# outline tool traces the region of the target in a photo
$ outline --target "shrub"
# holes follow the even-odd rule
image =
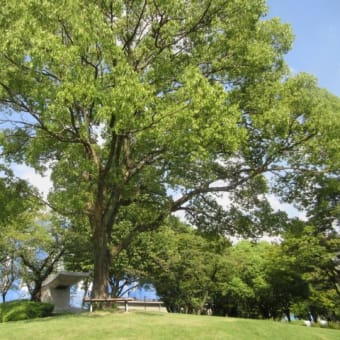
[[[16,300],[18,301],[13,301],[0,304],[0,322],[15,321],[45,317],[51,315],[54,307],[52,304],[46,303],[36,302],[24,300]]]

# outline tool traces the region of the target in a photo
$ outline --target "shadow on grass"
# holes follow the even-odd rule
[[[150,317],[154,316],[161,317],[159,316],[165,317],[163,316],[170,314],[168,313],[157,312],[141,311],[135,311],[131,312],[126,313],[128,314],[131,313],[139,315],[151,316]]]

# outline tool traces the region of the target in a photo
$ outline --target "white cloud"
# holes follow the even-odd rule
[[[97,126],[92,127],[92,130],[96,138],[97,142],[97,143],[101,148],[104,145],[105,141],[105,140],[102,135],[103,135],[105,126],[103,123],[102,123]]]
[[[307,219],[306,214],[306,212],[297,210],[293,205],[285,203],[280,202],[278,198],[275,196],[271,194],[270,193],[267,197],[272,207],[275,211],[280,211],[278,210],[285,211],[288,215],[288,217],[292,218],[296,217],[304,221]]]
[[[35,186],[45,199],[46,199],[49,192],[52,187],[52,183],[50,179],[50,176],[51,172],[49,169],[43,177],[39,174],[32,168],[25,165],[15,165],[14,167],[13,165],[13,170],[16,176],[22,179],[26,180],[34,186]]]
[[[175,211],[173,214],[173,216],[175,216],[181,221],[184,223],[188,223],[188,222],[185,215],[185,211],[183,210],[178,210],[180,211]]]

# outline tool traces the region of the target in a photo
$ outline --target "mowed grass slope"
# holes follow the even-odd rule
[[[146,313],[141,312],[119,313],[113,314],[109,313],[99,312],[90,314],[59,316],[33,320],[4,323],[0,324],[0,339],[15,340],[28,339],[37,340],[42,339],[46,340],[81,339],[94,339],[98,340],[107,339],[213,339],[235,339],[239,340],[268,339],[306,339],[310,340],[317,339],[331,340],[340,339],[340,331],[328,329],[312,328],[271,321],[253,320],[217,317],[176,314]]]

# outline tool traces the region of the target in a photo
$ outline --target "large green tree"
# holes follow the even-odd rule
[[[205,237],[191,227],[173,218],[168,220],[166,224],[153,233],[145,233],[139,245],[139,260],[144,270],[140,275],[141,279],[154,285],[160,297],[169,311],[201,314],[206,311],[208,306],[212,308],[215,296],[223,290],[230,270],[227,259],[228,249],[231,245],[229,241],[223,237]]]
[[[85,215],[93,249],[94,275],[94,297],[107,297],[110,261],[139,233],[157,228],[166,216],[180,209],[185,210],[197,224],[218,231],[249,232],[250,226],[257,225],[268,208],[263,195],[268,189],[263,173],[270,172],[286,178],[292,172],[320,171],[320,159],[316,155],[326,157],[338,150],[339,101],[317,88],[314,78],[303,74],[291,78],[282,56],[289,50],[292,40],[290,28],[276,19],[264,20],[266,9],[265,0],[163,0],[42,1],[1,1],[0,28],[0,94],[2,131],[0,137],[3,152],[8,161],[23,162],[42,172],[50,168],[53,190],[49,197],[49,205],[71,219]],[[231,214],[226,214],[218,203],[215,193],[229,192]],[[327,171],[327,163],[321,170]]]
[[[15,258],[11,252],[7,252],[6,256],[5,257],[3,253],[0,263],[0,292],[2,299],[3,304],[6,300],[6,296],[10,289],[16,288],[14,284],[16,282],[14,281],[18,279],[18,269],[15,260]]]
[[[304,224],[300,222],[300,229],[295,224],[295,228],[285,234],[275,261],[275,256],[273,256],[274,261],[269,266],[272,270],[277,271],[274,267],[276,262],[281,263],[281,267],[298,276],[302,277],[305,282],[309,285],[310,294],[303,299],[301,303],[294,307],[299,315],[305,317],[311,313],[315,322],[319,316],[330,318],[339,318],[340,277],[339,262],[338,257],[340,246],[340,241],[339,234],[335,232],[327,232],[319,231],[319,226],[309,226],[308,222]]]
[[[72,234],[63,222],[63,219],[50,213],[43,213],[40,211],[32,210],[21,214],[20,219],[13,220],[2,234],[0,246],[1,254],[3,258],[0,262],[0,291],[5,295],[15,280],[19,281],[27,287],[31,300],[39,301],[41,297],[41,290],[43,281],[52,273],[55,272],[57,264],[63,255],[67,255],[74,250],[74,243],[72,239]]]

